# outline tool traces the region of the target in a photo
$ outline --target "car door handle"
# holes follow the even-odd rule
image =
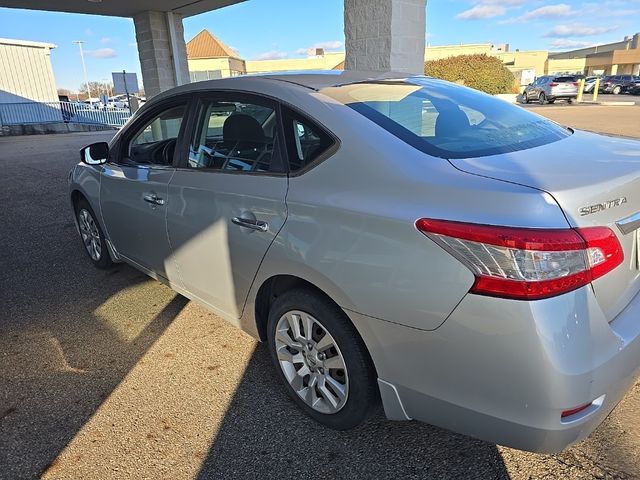
[[[148,193],[143,195],[143,198],[146,202],[157,205],[164,205],[165,201],[165,200],[152,193]]]
[[[240,217],[233,217],[231,222],[239,226],[252,229],[258,231],[263,232],[267,232],[269,229],[268,223],[261,221],[253,219],[249,219]]]

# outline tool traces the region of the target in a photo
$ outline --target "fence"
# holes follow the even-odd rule
[[[128,109],[110,108],[97,108],[93,106],[81,103],[65,102],[23,102],[19,103],[0,103],[0,125],[16,125],[50,123],[73,123],[106,125],[119,127],[123,125],[131,115]]]

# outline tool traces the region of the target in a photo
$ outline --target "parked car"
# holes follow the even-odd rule
[[[630,86],[636,82],[634,81],[640,80],[640,77],[635,76],[631,75],[617,75],[613,76],[607,76],[603,78],[600,84],[600,93],[611,93],[616,95],[622,93]]]
[[[570,103],[578,96],[578,83],[575,76],[541,76],[526,87],[522,95],[522,99],[525,104],[531,101],[536,101],[541,104],[549,103],[553,103],[557,100],[565,100]]]
[[[583,92],[586,93],[592,93],[594,89],[596,81],[598,77],[592,76],[586,78]]]
[[[374,75],[349,71],[238,77],[187,84],[153,97],[108,143],[94,143],[80,151],[81,162],[69,173],[69,196],[83,247],[95,266],[103,269],[123,260],[267,343],[277,374],[291,399],[312,418],[333,429],[348,429],[366,420],[381,401],[388,419],[424,421],[493,442],[533,451],[555,452],[588,436],[614,408],[640,372],[640,272],[637,260],[640,219],[640,142],[565,128],[524,109],[460,85],[422,76]]]
[[[628,85],[627,92],[628,93],[634,95],[640,95],[640,79],[629,86]]]

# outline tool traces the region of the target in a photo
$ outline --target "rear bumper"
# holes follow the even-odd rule
[[[573,99],[577,98],[577,92],[573,92],[571,93],[553,93],[549,94],[548,99],[552,100],[559,99]]]
[[[609,325],[595,299],[591,287],[587,286],[563,296],[532,302],[526,302],[467,295],[445,323],[435,331],[422,331],[349,312],[371,353],[380,379],[393,388],[382,392],[385,409],[390,417],[399,418],[398,411],[405,417],[422,421],[492,442],[535,452],[557,452],[589,435],[618,403],[640,371],[640,295]],[[600,403],[562,422],[561,412],[595,400]]]

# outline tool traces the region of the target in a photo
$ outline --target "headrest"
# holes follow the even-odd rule
[[[223,139],[224,141],[261,143],[265,141],[264,131],[258,121],[253,117],[249,115],[240,113],[234,113],[226,119],[223,125]]]

